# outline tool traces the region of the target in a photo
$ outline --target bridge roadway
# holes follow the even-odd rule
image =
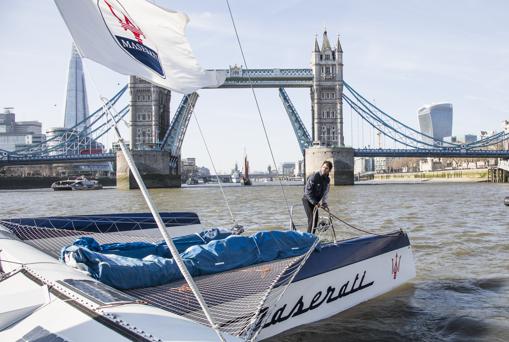
[[[286,88],[310,88],[313,84],[313,74],[311,69],[244,69],[232,67],[233,68],[216,70],[217,71],[226,73],[226,81],[218,88],[277,88],[281,87]]]
[[[509,150],[482,150],[438,149],[372,149],[365,148],[361,149],[354,149],[354,157],[410,157],[425,158],[430,157],[455,158],[509,158]],[[116,157],[114,153],[104,153],[106,154],[66,155],[44,156],[9,157],[0,160],[0,166],[33,165],[74,163],[115,161]]]
[[[509,150],[472,150],[448,148],[424,149],[373,149],[363,148],[361,149],[354,149],[354,157],[410,157],[425,158],[429,157],[452,158],[454,157],[459,158],[509,158]]]
[[[105,153],[103,154],[70,155],[39,156],[11,157],[8,159],[0,159],[0,166],[32,165],[55,164],[81,163],[88,162],[95,162],[116,161],[116,153]]]

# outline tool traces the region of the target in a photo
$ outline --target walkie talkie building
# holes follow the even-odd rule
[[[445,137],[450,137],[452,134],[453,107],[451,103],[436,103],[438,104],[425,105],[418,110],[418,114],[420,129],[421,133],[425,134],[437,140],[443,141]],[[425,138],[424,140],[434,145],[438,143],[430,138]]]

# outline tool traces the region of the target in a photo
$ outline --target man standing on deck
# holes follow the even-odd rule
[[[303,204],[308,220],[308,226],[307,230],[310,234],[312,229],[318,222],[318,212],[313,219],[314,209],[320,207],[328,209],[327,198],[330,185],[330,181],[329,174],[333,166],[330,161],[324,161],[319,171],[316,172],[308,177],[304,189]]]

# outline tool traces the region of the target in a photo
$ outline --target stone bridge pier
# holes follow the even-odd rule
[[[325,160],[332,162],[333,168],[330,173],[331,185],[354,185],[354,174],[353,170],[354,166],[354,152],[353,148],[347,147],[325,147],[315,146],[317,147],[312,147],[305,150],[305,172],[307,176],[319,170]]]

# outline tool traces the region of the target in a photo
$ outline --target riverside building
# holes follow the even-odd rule
[[[20,121],[16,122],[15,114],[12,107],[5,107],[4,113],[0,114],[0,150],[8,151],[10,152],[27,148],[40,144],[45,141],[45,136],[42,132],[42,123],[38,121]]]

